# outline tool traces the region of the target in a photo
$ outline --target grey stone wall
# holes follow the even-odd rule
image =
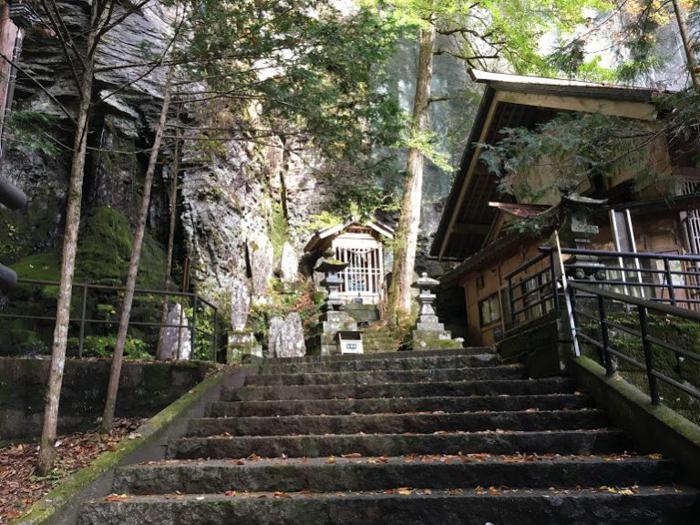
[[[117,417],[151,417],[177,399],[204,379],[213,366],[207,363],[197,362],[162,363],[135,362],[124,364],[117,403]],[[40,434],[44,403],[44,394],[50,363],[48,359],[34,359],[0,358],[0,441],[35,437]],[[88,360],[68,360],[66,364],[59,415],[59,431],[66,432],[81,429],[95,423],[103,409],[111,361],[104,359]]]

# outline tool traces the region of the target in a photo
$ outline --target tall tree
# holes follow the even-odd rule
[[[700,82],[698,64],[695,55],[695,49],[697,43],[693,43],[690,36],[680,0],[672,0],[672,5],[684,51],[686,59],[686,63],[690,78],[693,86],[696,90],[700,90]]]
[[[396,320],[402,315],[408,314],[411,309],[411,297],[410,288],[413,278],[420,224],[424,165],[424,153],[416,144],[408,148],[406,167],[406,184],[403,197],[394,257],[392,288],[390,292],[391,301],[389,310]],[[430,130],[429,109],[433,71],[433,60],[436,37],[436,28],[430,24],[420,29],[419,42],[419,52],[416,79],[416,87],[410,132],[413,137],[424,136]]]
[[[108,433],[112,429],[124,353],[128,332],[144,238],[146,231],[153,182],[170,106],[172,84],[175,66],[171,65],[168,70],[161,112],[145,176],[140,208],[134,238],[131,257],[128,269],[126,285],[120,313],[120,321],[113,355],[105,405],[101,425],[101,432]]]
[[[416,88],[409,129],[406,175],[394,260],[393,277],[388,306],[389,315],[394,323],[399,323],[411,314],[411,284],[413,277],[420,220],[424,162],[426,156],[435,157],[434,138],[430,132],[429,105],[432,101],[449,99],[449,94],[431,99],[431,83],[433,75],[433,55],[447,54],[462,60],[467,67],[487,68],[489,63],[504,63],[519,72],[538,70],[544,67],[545,61],[539,52],[540,36],[547,31],[564,31],[585,20],[583,8],[604,5],[602,1],[542,0],[368,0],[365,4],[373,5],[388,17],[393,17],[409,27],[413,27],[418,36],[419,57],[416,72]]]
[[[62,253],[61,272],[57,303],[56,320],[53,338],[50,373],[46,391],[46,399],[37,469],[40,474],[47,474],[53,467],[60,395],[64,369],[70,317],[70,308],[81,212],[81,207],[90,118],[94,106],[93,87],[98,47],[107,33],[122,23],[132,14],[147,4],[151,0],[139,0],[121,8],[118,0],[93,0],[90,4],[89,26],[78,31],[71,31],[63,16],[63,7],[54,0],[41,0],[43,20],[59,40],[66,61],[72,74],[79,100],[76,114],[70,116],[75,128],[68,185]],[[34,83],[43,88],[36,79]],[[59,101],[59,107],[66,110]]]

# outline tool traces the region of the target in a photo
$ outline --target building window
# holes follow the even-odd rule
[[[687,249],[690,254],[700,254],[700,210],[690,210],[681,213],[681,221],[686,239]],[[688,181],[682,184],[681,195],[691,195],[700,192],[700,183],[692,181]]]
[[[501,319],[501,311],[498,293],[496,293],[483,300],[479,304],[480,318],[481,326],[487,326],[493,324]]]

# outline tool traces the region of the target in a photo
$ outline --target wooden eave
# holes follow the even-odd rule
[[[502,128],[523,126],[531,127],[551,119],[559,112],[576,112],[597,113],[651,122],[657,119],[657,111],[652,101],[655,90],[643,88],[632,88],[591,83],[497,74],[471,70],[470,74],[475,81],[487,84],[459,168],[429,254],[439,258],[464,258],[478,251],[488,240],[493,239],[493,226],[499,214],[493,209],[489,209],[488,204],[497,194],[496,176],[487,172],[480,160],[482,144],[499,142],[499,132]]]

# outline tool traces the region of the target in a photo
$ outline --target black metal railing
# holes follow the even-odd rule
[[[569,283],[594,284],[623,295],[643,298],[655,302],[665,303],[694,310],[700,310],[700,256],[694,255],[669,254],[642,252],[626,252],[562,248],[561,253],[570,257],[565,264]],[[541,248],[551,253],[552,248]]]
[[[627,252],[541,247],[539,255],[524,263],[506,276],[510,301],[510,323],[512,327],[535,320],[550,311],[544,305],[554,308],[566,302],[568,307],[561,309],[561,315],[568,315],[576,351],[593,349],[593,357],[597,358],[610,376],[621,370],[628,380],[631,375],[638,386],[647,387],[653,405],[663,401],[662,391],[675,400],[672,404],[675,410],[683,394],[692,402],[696,412],[700,394],[700,316],[697,306],[700,302],[700,256],[690,255]]]
[[[543,253],[524,263],[505,276],[508,283],[509,319],[510,328],[521,324],[536,319],[553,310],[558,308],[559,298],[556,288],[556,276],[554,262],[554,255],[551,251],[547,253]]]
[[[683,367],[696,369],[700,361],[700,353],[672,342],[662,332],[676,321],[690,322],[696,325],[700,334],[700,313],[670,305],[618,293],[598,287],[569,281],[568,291],[573,307],[573,321],[579,343],[590,345],[597,350],[600,360],[605,367],[607,374],[611,377],[617,370],[619,362],[623,362],[630,367],[644,373],[652,403],[657,404],[661,401],[659,381],[696,399],[700,400],[700,387],[691,383],[691,374],[685,376]],[[672,354],[675,366],[669,367],[663,354]],[[661,329],[659,334],[653,334],[653,319]],[[619,314],[619,320],[611,318],[611,310]],[[626,350],[616,345],[616,341],[624,344]],[[585,308],[583,302],[590,302],[589,308]]]
[[[192,358],[216,361],[218,356],[220,324],[218,308],[211,302],[195,293],[167,290],[142,289],[136,288],[134,298],[134,305],[130,327],[142,329],[157,329],[158,335],[152,338],[157,341],[162,328],[176,328],[178,335],[189,329]],[[117,313],[125,287],[86,283],[74,283],[70,323],[78,333],[78,358],[83,357],[88,328],[102,326],[103,333],[117,325],[119,321]],[[20,320],[35,323],[55,323],[56,318],[55,313],[38,312],[6,312],[0,312],[0,327],[4,321]],[[163,300],[180,304],[182,313],[176,324],[164,322],[160,319]],[[27,279],[18,279],[16,290],[38,288],[45,289],[58,288],[60,283],[56,281]],[[88,305],[96,299],[90,295],[100,295],[98,300],[104,305],[115,308],[111,314],[99,316],[95,312],[89,313]],[[151,318],[159,320],[138,320],[134,314],[138,310],[139,299],[145,300]],[[206,316],[207,322],[202,322],[202,316]],[[55,308],[55,301],[50,302]]]

